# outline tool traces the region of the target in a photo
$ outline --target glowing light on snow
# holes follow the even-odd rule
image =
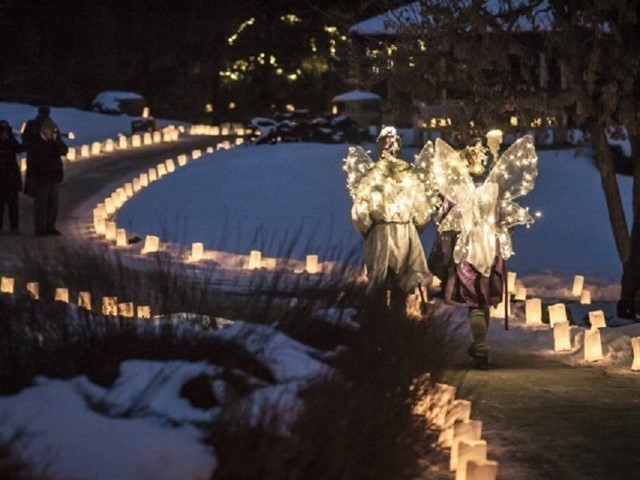
[[[507,287],[510,293],[515,293],[516,289],[516,285],[517,273],[515,272],[508,272],[507,275]]]
[[[55,293],[54,301],[59,302],[65,303],[69,303],[69,293],[67,288],[56,288]]]
[[[167,174],[167,168],[165,164],[163,163],[161,163],[157,165],[157,177],[160,178],[161,178]]]
[[[151,145],[153,142],[153,137],[151,133],[149,132],[145,132],[143,135],[143,143],[146,147],[146,145]]]
[[[127,244],[126,230],[123,228],[119,228],[118,230],[117,228],[116,239],[116,246],[119,247],[125,247],[129,244]]]
[[[118,312],[118,304],[117,297],[102,297],[102,315],[109,316],[117,316]]]
[[[602,310],[598,310],[589,312],[589,319],[592,329],[602,328],[606,328],[606,323],[604,313]]]
[[[588,290],[583,290],[580,297],[580,303],[583,304],[591,304],[591,292]]]
[[[28,282],[26,287],[28,292],[30,293],[33,298],[33,299],[38,300],[39,298],[39,283],[37,282]]]
[[[100,154],[101,150],[102,147],[100,142],[96,141],[91,144],[91,155],[95,155],[93,156]]]
[[[540,298],[527,299],[525,304],[526,318],[526,325],[530,326],[541,325],[542,323],[542,303]]]
[[[634,357],[631,369],[634,371],[640,371],[640,337],[633,337],[631,340],[632,344],[633,354]]]
[[[116,222],[112,221],[108,221],[107,223],[106,221],[106,231],[105,236],[106,240],[111,241],[115,241],[117,236],[117,227]]]
[[[135,311],[133,302],[126,302],[122,303],[119,303],[117,307],[118,309],[118,315],[127,318],[133,318],[135,315]]]
[[[140,187],[143,188],[147,187],[149,184],[149,177],[148,173],[141,173],[139,177],[139,179]]]
[[[557,322],[553,325],[554,345],[554,351],[560,351],[571,350],[570,329],[569,322],[565,321]]]
[[[250,252],[248,265],[247,268],[251,270],[256,269],[260,269],[261,267],[262,254],[261,251],[255,250],[251,250]]]
[[[307,255],[306,258],[306,265],[305,269],[307,273],[311,274],[315,274],[319,272],[319,268],[318,255]]]
[[[123,135],[120,135],[118,139],[118,148],[123,150],[127,149],[128,146],[127,141],[127,137]]]
[[[91,294],[90,292],[85,291],[81,291],[80,293],[79,291],[78,302],[78,306],[79,308],[83,308],[90,311],[92,309]]]
[[[515,294],[514,299],[518,301],[522,301],[526,300],[527,293],[527,289],[526,288],[521,286],[517,286],[515,292]]]
[[[134,194],[134,191],[132,182],[128,182],[124,184],[124,191],[127,198],[131,198]]]
[[[156,181],[158,178],[158,173],[156,169],[154,168],[149,168],[148,173],[148,182],[150,183]]]
[[[74,147],[70,147],[68,150],[66,157],[69,161],[75,161],[76,159],[76,150]]]
[[[486,461],[487,457],[487,443],[483,440],[464,440],[459,442],[458,453],[458,457],[456,467],[456,473],[455,480],[466,480],[467,476],[466,473],[468,461],[473,460],[480,462]]]
[[[562,303],[558,303],[553,305],[548,306],[549,317],[550,321],[550,326],[553,327],[556,323],[561,322],[566,322],[568,321],[566,313],[566,306]]]
[[[186,154],[180,154],[182,155],[178,155],[177,159],[178,163],[178,165],[182,167],[183,166],[187,164],[187,160],[188,158]]]
[[[482,431],[482,421],[472,420],[470,421],[454,424],[453,431],[453,441],[451,446],[450,467],[450,471],[456,471],[458,464],[460,442],[465,441],[475,441],[480,440]]]
[[[149,319],[151,316],[151,311],[149,306],[138,306],[137,309],[137,318],[144,319]]]
[[[149,109],[150,108],[145,106],[143,109],[142,116],[142,118],[148,118],[150,113]]]
[[[109,153],[113,152],[115,149],[115,147],[113,139],[106,139],[105,142],[104,148],[104,152]]]
[[[104,200],[105,209],[107,214],[110,215],[116,212],[116,208],[112,198],[110,197],[109,197]]]
[[[497,480],[498,462],[487,460],[484,461],[470,460],[467,463],[466,480]]]
[[[134,134],[131,138],[131,146],[135,148],[140,147],[142,144],[142,139],[140,135],[138,134]]]
[[[14,288],[15,282],[14,278],[2,276],[0,280],[0,293],[13,294],[14,292]]]
[[[145,239],[145,243],[143,248],[141,251],[142,254],[151,253],[157,252],[159,248],[159,237],[152,235],[147,235]]]
[[[196,242],[192,244],[192,246],[191,253],[189,257],[189,261],[194,262],[201,261],[204,255],[204,247],[203,243],[197,242]]]
[[[90,146],[85,144],[80,147],[80,155],[82,158],[86,158],[90,156],[91,152],[91,148]]]
[[[572,295],[575,297],[579,297],[582,293],[584,285],[584,276],[580,275],[575,275],[572,290]]]
[[[590,362],[598,361],[603,359],[602,347],[600,329],[593,329],[585,330],[584,335],[584,360]]]

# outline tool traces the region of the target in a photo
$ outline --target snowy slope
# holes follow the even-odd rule
[[[75,133],[75,139],[64,139],[69,146],[86,144],[96,141],[102,141],[108,138],[116,139],[119,134],[131,135],[131,122],[138,117],[132,117],[125,115],[110,115],[70,108],[52,107],[50,117],[58,124],[60,131],[66,133],[71,132]],[[0,102],[0,118],[8,121],[15,131],[19,131],[23,123],[37,115],[37,107],[23,104]],[[184,124],[184,122],[157,119],[158,125],[161,128],[170,124],[177,125]]]
[[[184,243],[203,242],[206,248],[246,254],[252,249],[258,249],[268,256],[278,256],[291,238],[297,235],[299,239],[291,255],[300,258],[315,252],[325,259],[338,257],[352,247],[361,252],[362,242],[353,229],[350,218],[351,201],[346,188],[342,162],[347,150],[347,145],[297,144],[281,144],[239,148],[209,154],[155,183],[128,202],[118,214],[118,224],[129,231],[144,235],[157,234],[165,241]],[[573,150],[549,151],[539,151],[539,173],[535,190],[519,201],[541,215],[532,227],[516,229],[514,236],[515,255],[509,261],[509,269],[518,272],[521,278],[530,276],[541,288],[540,277],[558,277],[570,279],[575,274],[585,275],[587,283],[612,284],[618,283],[621,269],[608,221],[608,217],[598,172],[586,154],[575,158]],[[630,223],[631,195],[631,177],[619,176],[619,183]],[[430,226],[422,237],[426,252],[432,244],[433,230]],[[413,154],[407,150],[405,158]]]

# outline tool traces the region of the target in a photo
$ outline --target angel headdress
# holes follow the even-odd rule
[[[380,157],[376,163],[362,147],[350,147],[343,167],[347,174],[347,185],[354,204],[352,210],[352,220],[356,229],[366,240],[365,258],[370,282],[375,285],[383,281],[387,274],[387,269],[392,268],[398,275],[402,288],[407,292],[425,277],[427,270],[423,250],[417,232],[425,227],[439,203],[439,197],[430,176],[433,153],[433,145],[412,164],[398,158],[401,148],[401,140],[393,127],[387,127],[381,132],[378,142]]]
[[[537,157],[532,136],[526,135],[515,142],[495,161],[490,172],[482,184],[476,187],[469,171],[469,166],[462,153],[468,154],[469,150],[458,152],[440,139],[436,140],[433,168],[433,179],[438,189],[454,206],[438,226],[439,232],[450,231],[460,232],[454,250],[454,260],[457,264],[464,258],[483,275],[488,276],[496,254],[496,237],[499,241],[501,257],[506,260],[513,254],[510,230],[513,226],[533,223],[533,219],[526,209],[516,203],[515,199],[524,195],[534,188],[537,171]],[[476,158],[485,156],[481,146],[471,151]]]

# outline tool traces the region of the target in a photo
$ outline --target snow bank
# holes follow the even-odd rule
[[[56,122],[63,133],[74,132],[76,139],[64,139],[69,146],[89,144],[95,141],[103,141],[108,138],[116,139],[119,134],[131,135],[131,122],[139,117],[124,115],[110,115],[71,108],[51,107],[50,117]],[[15,130],[20,130],[22,124],[31,119],[37,115],[37,107],[29,105],[21,104],[0,102],[0,118],[8,121]],[[187,123],[169,120],[156,120],[160,129],[171,124],[179,126]]]
[[[94,480],[145,480],[208,479],[217,463],[209,448],[199,442],[201,434],[195,427],[185,424],[172,428],[166,428],[153,419],[137,418],[111,418],[90,409],[82,393],[87,379],[79,378],[69,381],[48,380],[40,377],[34,387],[26,389],[14,396],[0,397],[0,414],[5,418],[0,428],[3,435],[8,436],[11,432],[26,428],[30,435],[24,449],[21,454],[36,465],[48,465],[48,473],[58,478],[90,478]]]
[[[261,250],[264,257],[281,257],[294,238],[299,239],[288,256],[302,260],[306,254],[320,254],[321,260],[337,260],[347,251],[362,252],[362,241],[352,227],[350,217],[351,203],[341,162],[347,151],[347,145],[299,144],[280,144],[238,148],[206,155],[139,193],[118,212],[118,225],[140,235],[158,235],[165,241],[187,244],[203,241],[205,248],[246,255],[253,249]],[[515,271],[532,293],[544,297],[566,297],[566,289],[575,274],[584,275],[594,300],[616,300],[619,294],[620,263],[610,228],[604,195],[601,188],[599,175],[587,151],[579,156],[572,149],[539,151],[539,173],[534,191],[518,201],[538,215],[531,228],[516,228],[513,237],[515,254],[508,262],[508,270]],[[621,175],[618,180],[629,223],[631,219],[632,178]],[[422,236],[425,251],[430,251],[434,233],[430,225]],[[413,152],[406,148],[404,158],[411,158]]]

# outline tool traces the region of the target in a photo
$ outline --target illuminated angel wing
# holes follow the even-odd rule
[[[515,225],[527,225],[533,223],[533,219],[527,210],[513,200],[526,194],[534,188],[537,175],[537,162],[538,158],[535,150],[533,136],[526,135],[515,142],[507,149],[494,166],[489,174],[487,181],[497,184],[499,189],[498,200],[498,216],[496,224],[496,233],[500,241],[502,256],[506,261],[513,253],[510,231]]]
[[[351,197],[355,199],[358,186],[363,177],[370,171],[374,164],[374,162],[366,151],[360,146],[353,147],[349,147],[348,154],[344,160],[343,169],[347,174],[347,184]]]
[[[465,199],[472,195],[475,188],[466,164],[457,151],[442,140],[438,138],[435,143],[435,152],[433,166],[433,178],[436,188],[444,197],[455,205],[460,204]]]
[[[488,275],[495,256],[495,232],[493,225],[497,189],[494,184],[488,183],[476,189],[468,168],[467,163],[461,158],[460,153],[438,138],[435,145],[434,181],[439,191],[453,206],[439,224],[437,229],[441,232],[448,231],[454,231],[459,233],[453,252],[453,258],[456,263],[460,263],[464,257],[479,271],[484,275]]]
[[[412,171],[418,179],[423,188],[423,197],[421,203],[424,204],[422,212],[428,222],[430,216],[441,206],[442,199],[436,186],[434,175],[435,159],[435,148],[432,142],[428,141],[417,156],[416,154],[412,167]]]

